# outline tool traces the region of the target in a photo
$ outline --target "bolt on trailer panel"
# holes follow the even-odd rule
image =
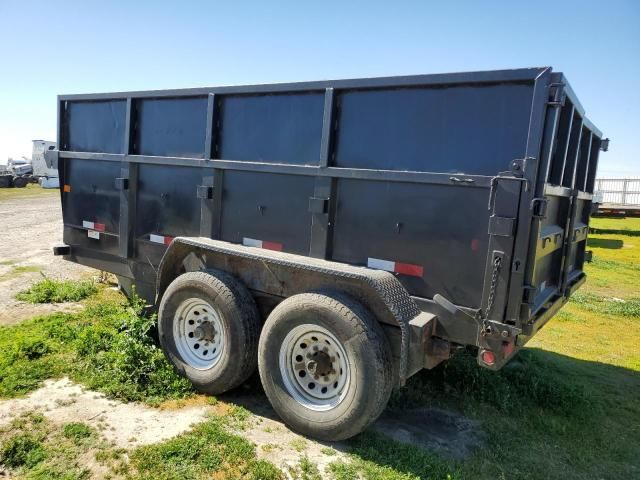
[[[76,261],[108,270],[130,279],[152,300],[157,269],[170,241],[177,236],[204,237],[393,272],[422,308],[448,316],[432,300],[437,294],[467,311],[482,311],[490,319],[523,329],[567,296],[567,292],[582,280],[590,202],[602,135],[584,116],[584,112],[564,77],[548,68],[249,86],[60,96],[59,138],[65,237]],[[475,343],[476,325],[443,321],[441,335],[461,343]]]

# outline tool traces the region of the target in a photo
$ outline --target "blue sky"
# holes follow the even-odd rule
[[[169,88],[497,69],[549,65],[567,76],[589,116],[611,141],[610,152],[601,156],[599,176],[640,175],[640,0],[578,1],[383,1],[254,2],[250,1],[65,1],[0,0],[0,163],[10,156],[30,155],[31,138],[55,138],[55,98],[56,94],[125,90]]]

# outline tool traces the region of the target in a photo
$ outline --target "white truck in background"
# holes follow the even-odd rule
[[[58,188],[59,186],[57,163],[57,158],[53,155],[48,155],[47,152],[53,152],[57,146],[55,142],[37,139],[39,140],[33,140],[32,159],[30,160],[26,157],[16,160],[9,158],[7,165],[0,165],[0,188],[22,188],[31,183],[39,183],[42,188]]]
[[[33,177],[37,178],[38,182],[42,188],[58,188],[59,186],[57,163],[54,164],[54,158],[45,154],[46,152],[55,150],[56,146],[56,142],[43,140],[33,140],[32,161],[33,173]]]

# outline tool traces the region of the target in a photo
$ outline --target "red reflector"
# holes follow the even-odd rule
[[[515,347],[514,343],[503,342],[503,348],[502,348],[504,356],[506,357],[510,355],[514,352],[515,348]]]
[[[104,232],[105,230],[105,224],[98,223],[94,223],[94,230],[101,232]]]
[[[486,350],[482,352],[481,357],[482,361],[487,365],[491,365],[495,364],[496,360],[495,354],[492,352]]]
[[[170,245],[173,239],[173,237],[168,236],[164,236],[164,245]]]
[[[423,277],[423,267],[419,265],[410,264],[395,262],[395,273],[418,277]]]
[[[67,184],[66,183],[63,187],[63,191],[66,193],[72,192],[71,191],[71,186]]]
[[[472,239],[471,244],[471,250],[473,251],[477,251],[480,246],[480,240],[478,239]]]
[[[283,249],[283,245],[279,243],[274,242],[262,241],[262,248],[277,251],[282,251]]]

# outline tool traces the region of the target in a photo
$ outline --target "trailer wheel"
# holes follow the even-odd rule
[[[239,386],[254,372],[257,362],[257,346],[260,327],[259,315],[254,300],[246,288],[237,280],[225,272],[211,270],[186,273],[176,278],[165,291],[160,304],[158,326],[160,343],[167,357],[180,373],[191,381],[196,389],[204,393],[219,394]]]
[[[391,354],[388,342],[379,324],[363,306],[343,294],[327,293],[306,293],[293,296],[280,303],[268,317],[260,337],[258,357],[260,377],[266,393],[274,409],[287,425],[301,433],[324,440],[342,440],[360,433],[381,414],[388,401],[393,385]]]

